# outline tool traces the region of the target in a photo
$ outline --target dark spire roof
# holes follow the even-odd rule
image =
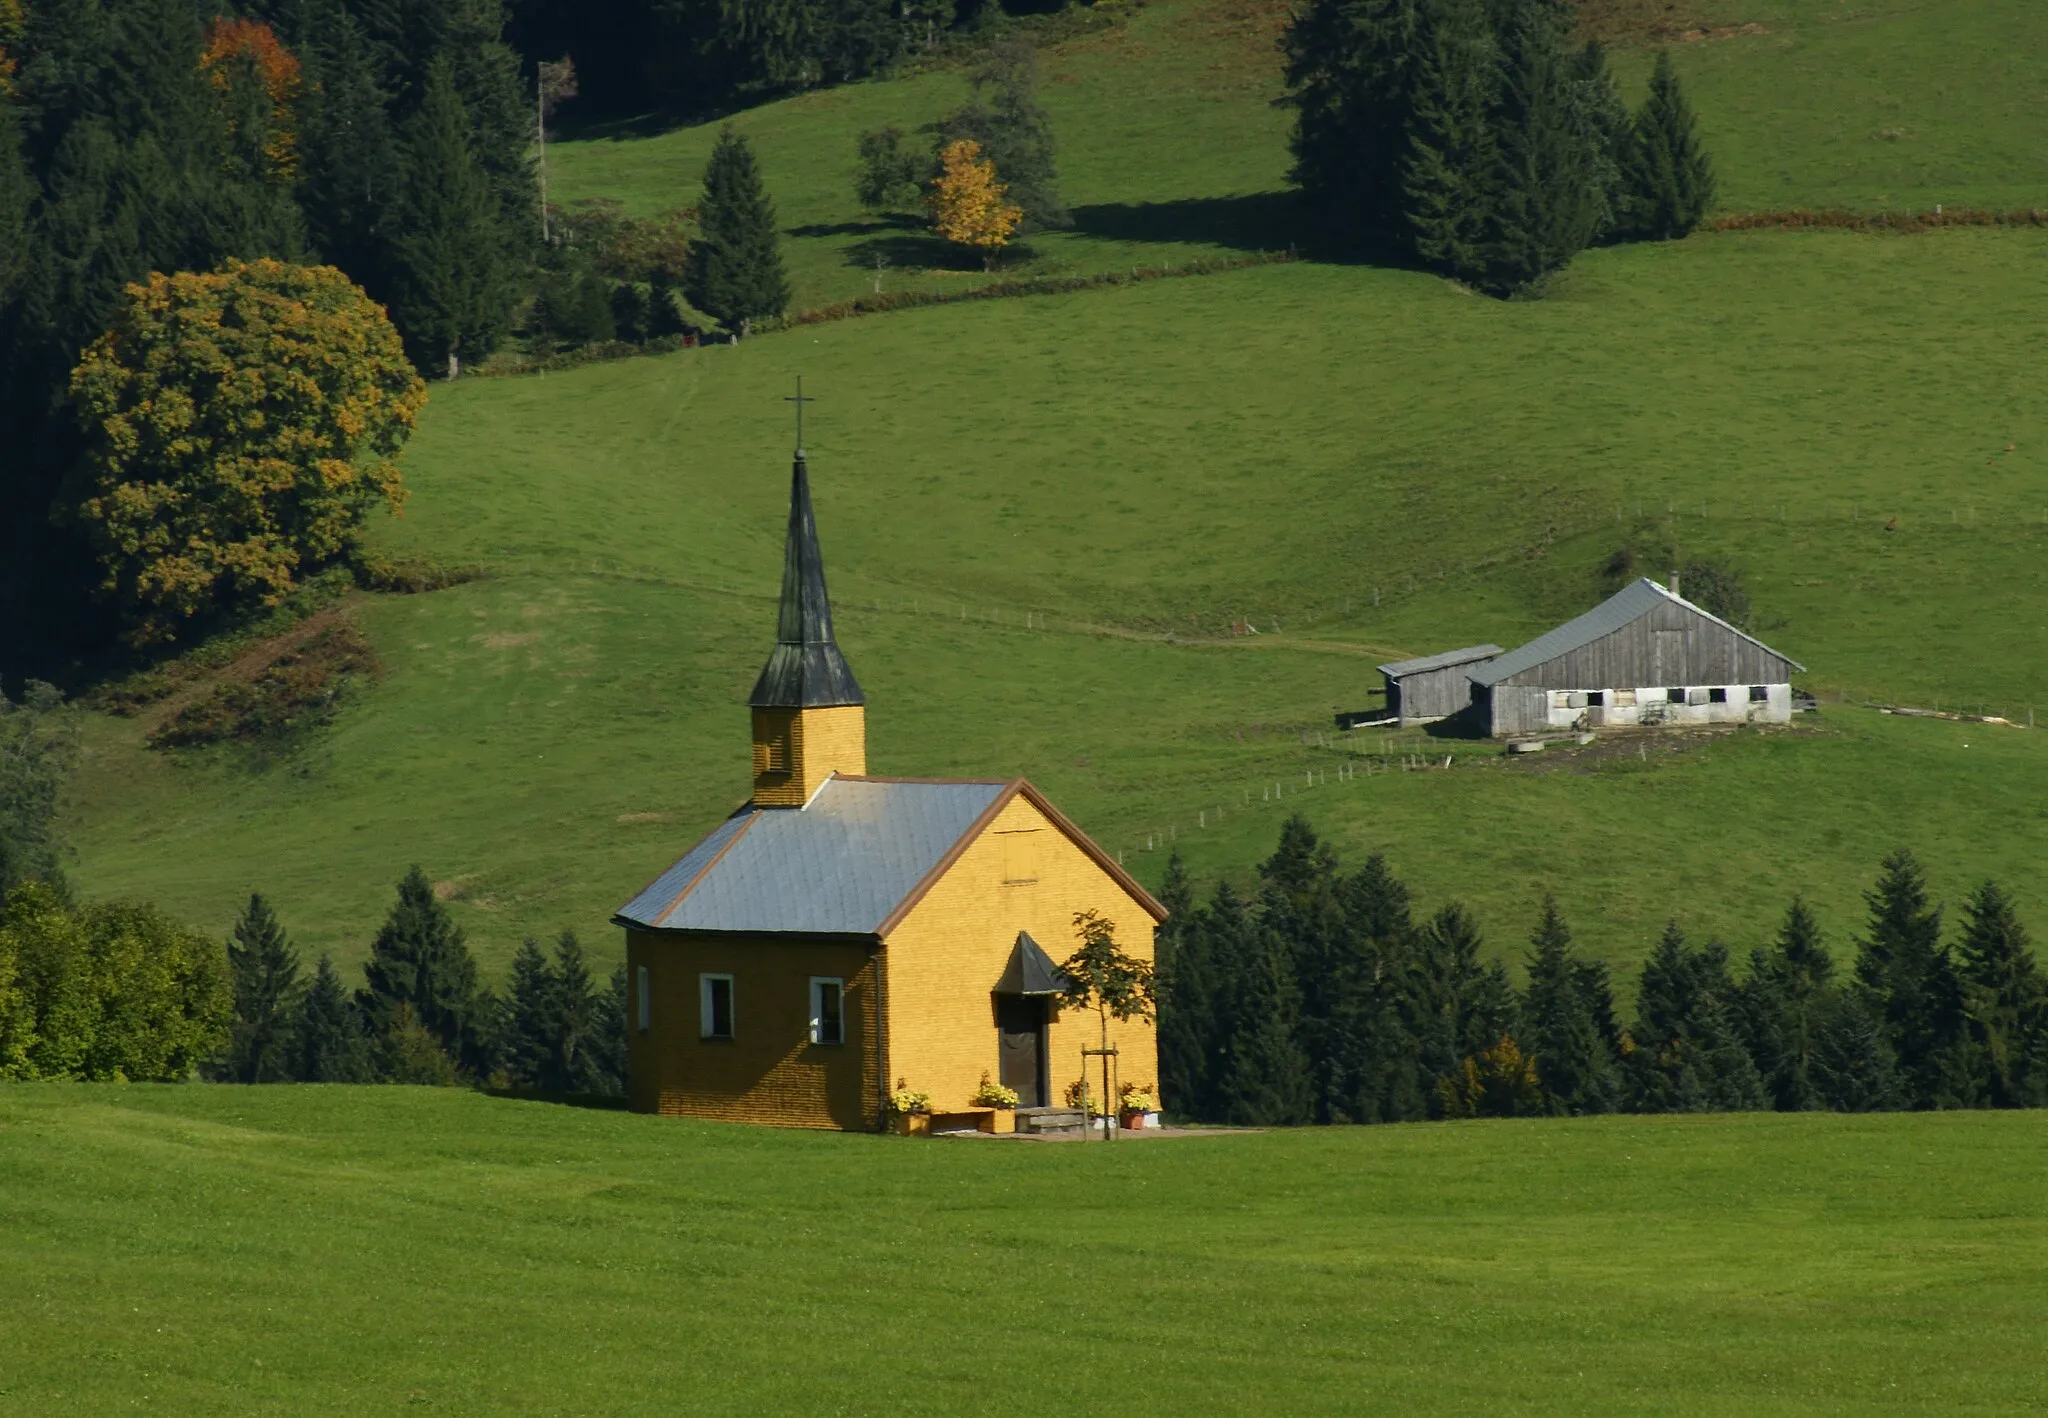
[[[835,642],[830,609],[812,509],[805,457],[799,448],[793,463],[790,508],[776,645],[749,698],[753,707],[805,708],[864,704],[864,697]]]
[[[1062,994],[1072,982],[1027,932],[1020,931],[1014,944],[1013,951],[1002,976],[995,987],[996,993],[1032,996]]]

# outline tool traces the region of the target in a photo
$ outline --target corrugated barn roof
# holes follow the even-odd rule
[[[617,922],[655,929],[874,935],[1010,785],[1000,781],[911,781],[833,777],[801,809],[745,807],[723,823],[617,913]]]
[[[1377,669],[1388,677],[1397,679],[1410,675],[1445,669],[1491,658],[1503,653],[1501,646],[1487,644],[1442,652],[1433,655],[1379,665]]]
[[[1591,610],[1478,668],[1470,676],[1472,683],[1487,687],[1589,644],[1620,629],[1665,603],[1674,603],[1723,626],[1741,638],[1781,658],[1786,658],[1754,638],[1645,577],[1622,589]],[[1789,660],[1801,672],[1805,667]]]

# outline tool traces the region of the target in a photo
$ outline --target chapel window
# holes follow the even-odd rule
[[[813,977],[810,982],[810,1042],[819,1045],[839,1045],[845,1043],[844,1008],[844,979],[835,977]]]
[[[702,974],[700,978],[700,999],[701,1033],[703,1038],[728,1040],[734,1038],[734,1001],[733,978],[730,974]]]

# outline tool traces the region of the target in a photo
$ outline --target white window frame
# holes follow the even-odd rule
[[[707,971],[700,974],[700,1038],[707,1040],[729,1041],[736,1037],[736,991],[733,974]],[[722,980],[727,986],[728,1031],[722,1034],[714,1032],[715,1017],[713,1003],[713,983]]]
[[[649,967],[641,964],[637,969],[636,977],[637,1015],[637,1028],[640,1033],[649,1033],[651,1026],[651,996]]]
[[[845,981],[843,977],[811,977],[809,983],[809,1042],[814,1045],[833,1047],[846,1043],[846,1000]],[[836,989],[838,1002],[838,1037],[829,1039],[822,1036],[824,1031],[823,989],[826,985]]]

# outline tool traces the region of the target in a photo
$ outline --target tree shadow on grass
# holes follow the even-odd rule
[[[964,272],[984,272],[981,257],[925,231],[907,230],[852,244],[845,252],[844,265],[870,270],[880,262],[885,269],[916,269]],[[999,274],[1004,268],[1028,264],[1039,254],[1027,243],[1013,243],[1002,251],[995,269]]]
[[[1177,199],[1167,202],[1089,205],[1073,208],[1074,229],[1080,236],[1133,242],[1205,244],[1247,251],[1276,251],[1306,245],[1307,221],[1297,194],[1291,191],[1274,191],[1226,197]]]
[[[833,223],[815,223],[788,229],[787,234],[792,237],[823,238],[842,236],[865,236],[879,233],[915,231],[925,225],[921,219],[905,214],[891,213],[852,221]]]

